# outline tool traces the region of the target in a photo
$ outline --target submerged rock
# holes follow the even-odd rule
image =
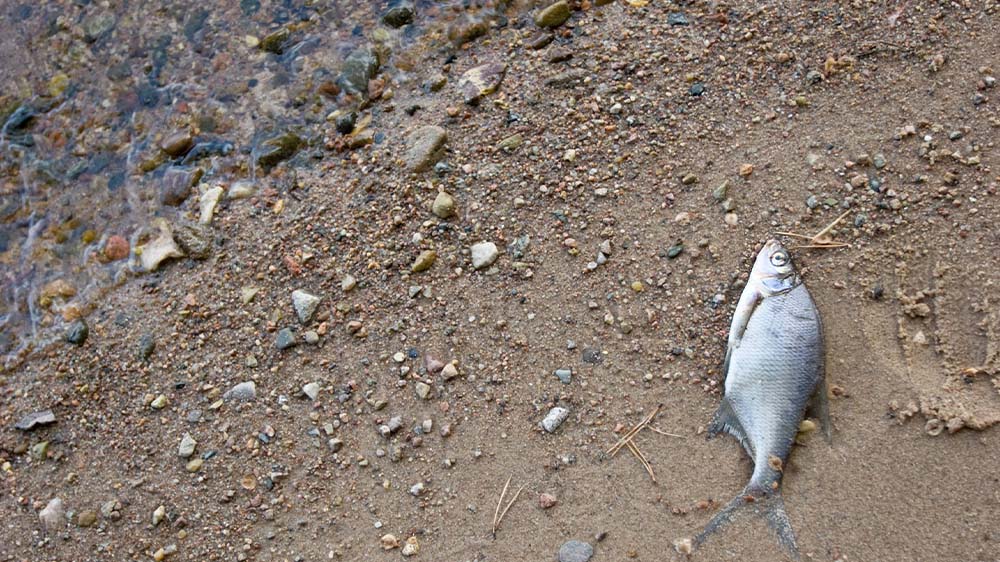
[[[535,22],[537,26],[545,28],[552,28],[561,25],[567,21],[571,14],[570,8],[565,0],[559,0],[538,12],[535,17]]]
[[[203,172],[200,168],[192,168],[180,166],[170,166],[164,173],[160,181],[160,200],[163,205],[172,206],[179,206],[190,196],[192,189],[201,179]]]
[[[76,345],[82,345],[86,340],[89,334],[89,329],[86,323],[83,319],[77,319],[70,325],[65,334],[65,340],[69,343]]]
[[[397,3],[391,7],[383,14],[382,19],[383,23],[393,28],[398,28],[412,23],[414,19],[414,8],[412,3],[407,1],[403,1]]]
[[[290,158],[298,151],[304,141],[296,134],[292,132],[288,132],[269,138],[262,143],[261,150],[257,158],[257,163],[266,170],[269,170],[281,162]]]
[[[186,221],[182,221],[175,226],[174,238],[185,253],[192,258],[197,259],[205,259],[210,257],[213,237],[211,228],[204,224]]]
[[[352,52],[345,60],[338,82],[341,88],[348,92],[363,95],[367,95],[369,81],[376,76],[379,66],[378,55],[370,46],[362,46]]]

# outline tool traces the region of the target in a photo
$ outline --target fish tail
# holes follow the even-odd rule
[[[742,493],[734,498],[714,516],[701,532],[692,540],[692,546],[697,549],[713,534],[725,528],[744,508],[765,519],[768,525],[776,535],[778,542],[793,559],[799,561],[800,557],[794,533],[779,489],[757,496],[749,485]]]

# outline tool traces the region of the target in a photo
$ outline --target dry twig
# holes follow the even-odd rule
[[[638,458],[645,469],[650,476],[654,484],[657,483],[656,477],[650,464],[634,442],[630,440],[626,444],[630,451]]]
[[[614,445],[605,453],[612,455],[613,456],[635,436],[644,427],[653,420],[662,408],[663,404],[658,404],[655,409],[640,422],[630,430]]]
[[[835,242],[829,233],[838,223],[850,213],[850,210],[843,213],[833,221],[813,236],[808,236],[790,232],[776,232],[776,234],[788,236],[808,240],[808,244],[804,244],[792,247],[795,248],[820,248],[824,249],[844,247],[850,247],[848,243]]]
[[[503,488],[495,511],[493,523],[492,534],[495,537],[501,523],[505,515],[516,501],[526,485],[523,485],[519,488],[510,501],[502,511],[500,509],[512,478],[512,474],[506,482]]]
[[[678,438],[686,439],[688,437],[681,435],[666,432],[658,428],[651,426],[646,426],[646,429],[662,435]]]

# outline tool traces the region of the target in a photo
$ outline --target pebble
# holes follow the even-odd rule
[[[89,334],[89,329],[86,323],[83,319],[77,319],[70,324],[65,334],[65,341],[71,344],[78,345],[82,345],[86,340]]]
[[[705,85],[699,82],[695,82],[689,89],[689,95],[694,96],[701,96],[705,91]]]
[[[275,339],[275,347],[280,350],[283,350],[295,346],[297,343],[295,335],[290,328],[284,328],[279,330]]]
[[[690,24],[689,20],[685,14],[681,12],[673,12],[668,14],[667,23],[672,26],[686,26]]]
[[[454,199],[451,195],[444,191],[440,191],[435,198],[432,204],[432,213],[442,219],[447,219],[451,217],[455,214],[455,210],[456,204]]]
[[[561,407],[553,407],[539,424],[546,432],[551,433],[555,432],[562,423],[568,418],[569,410]]]
[[[154,511],[152,515],[152,524],[155,528],[165,517],[166,513],[164,505],[159,505]]]
[[[379,60],[375,50],[369,46],[361,46],[350,53],[344,61],[341,72],[337,82],[345,91],[367,96],[369,81],[378,74]]]
[[[211,254],[213,235],[211,228],[205,224],[186,221],[181,221],[176,224],[173,236],[181,249],[185,253],[190,257],[196,259],[207,259]]]
[[[253,181],[249,180],[238,180],[232,184],[226,194],[227,198],[233,200],[247,199],[254,196],[257,191],[256,187]]]
[[[569,6],[565,0],[560,0],[542,9],[535,16],[535,22],[538,27],[547,28],[552,28],[560,26],[568,20],[571,14]]]
[[[223,394],[223,399],[232,402],[246,402],[255,400],[256,396],[256,384],[252,381],[246,381],[248,382],[239,383]]]
[[[387,10],[382,16],[383,23],[393,28],[398,28],[412,23],[414,19],[414,9],[412,3],[408,2],[400,2]]]
[[[199,457],[192,460],[188,462],[185,468],[189,472],[194,473],[200,471],[203,465],[204,461],[203,459]]]
[[[260,49],[271,53],[279,55],[283,53],[289,41],[291,33],[287,27],[283,27],[267,35],[261,39],[258,45]]]
[[[216,207],[224,191],[222,187],[218,186],[214,186],[203,192],[199,200],[199,223],[205,225],[210,224],[214,215]]]
[[[77,516],[77,526],[83,528],[87,528],[91,527],[96,524],[98,517],[97,512],[90,510],[86,510],[80,512]]]
[[[160,394],[151,401],[150,406],[151,408],[159,410],[165,408],[169,404],[169,400],[164,394]]]
[[[65,507],[62,500],[57,497],[49,501],[44,509],[39,512],[39,518],[43,527],[47,530],[56,530],[64,526],[66,521]]]
[[[496,245],[492,242],[481,242],[473,245],[470,249],[473,268],[479,270],[490,266],[495,262],[499,255],[499,251]]]
[[[140,338],[137,353],[138,358],[143,361],[147,361],[151,356],[155,349],[156,341],[154,336],[152,333],[146,332]]]
[[[30,450],[30,454],[33,459],[40,461],[45,461],[48,457],[49,441],[42,441],[32,446]]]
[[[539,496],[538,502],[540,509],[548,509],[554,507],[557,503],[557,499],[554,495],[547,493],[542,492]]]
[[[19,421],[15,423],[14,427],[19,430],[28,431],[36,427],[52,424],[56,422],[55,414],[50,410],[43,410],[45,411],[34,412],[23,417]]]
[[[292,132],[286,132],[274,136],[266,140],[261,143],[261,151],[257,158],[257,163],[263,168],[268,171],[278,164],[292,157],[305,142],[299,136]]]
[[[668,248],[667,253],[667,257],[670,259],[675,259],[683,252],[684,248],[683,244],[676,244]]]
[[[347,273],[343,278],[341,282],[341,288],[345,293],[351,291],[357,287],[357,281],[355,277]]]
[[[310,321],[322,299],[322,298],[314,295],[303,290],[296,290],[292,292],[292,298],[293,306],[301,323],[306,324]]]
[[[416,555],[419,551],[419,542],[415,536],[410,536],[407,540],[401,551],[402,555],[408,557]]]
[[[588,543],[576,540],[571,540],[564,543],[560,548],[558,552],[558,562],[588,562],[592,557],[594,553],[593,547]]]
[[[429,397],[431,389],[430,385],[420,381],[415,384],[415,390],[418,397],[425,400]]]
[[[174,240],[173,235],[169,228],[165,222],[161,222],[159,227],[161,231],[156,239],[136,249],[140,254],[140,263],[144,271],[149,272],[155,271],[167,259],[183,257],[184,253]]]
[[[182,458],[188,458],[192,456],[197,445],[197,441],[189,434],[185,432],[180,442],[178,449],[178,456]]]
[[[454,378],[459,375],[457,365],[454,361],[447,364],[442,368],[441,373],[443,377],[446,381]]]
[[[112,235],[106,240],[103,252],[104,258],[109,261],[117,261],[128,257],[130,250],[129,242],[123,237],[119,235]]]
[[[341,450],[344,444],[342,440],[338,438],[331,438],[327,443],[330,450],[335,453]]]
[[[603,359],[603,355],[600,349],[593,348],[585,348],[582,352],[581,358],[583,362],[591,364],[596,364],[601,363]]]
[[[307,384],[302,387],[302,392],[311,400],[316,400],[321,389],[321,387],[317,382],[312,382]]]
[[[410,487],[409,493],[415,497],[419,497],[424,491],[425,489],[425,485],[423,482],[419,482]]]
[[[391,550],[399,547],[400,545],[398,538],[392,534],[386,534],[381,537],[380,542],[383,550]]]
[[[447,141],[447,131],[441,127],[433,125],[427,125],[419,128],[408,137],[408,148],[405,158],[405,165],[408,170],[415,172],[421,172],[433,166],[444,154],[444,147]]]
[[[349,134],[354,131],[357,119],[357,113],[349,110],[348,112],[340,113],[334,120],[336,130],[342,134]]]
[[[572,369],[558,369],[554,371],[554,375],[564,384],[570,384],[572,376]]]
[[[458,84],[458,88],[462,93],[464,102],[469,105],[477,105],[483,97],[496,91],[504,77],[507,67],[505,63],[489,63],[472,68],[464,73]]]

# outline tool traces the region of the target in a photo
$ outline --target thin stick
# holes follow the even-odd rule
[[[501,522],[503,518],[518,498],[525,485],[522,485],[514,495],[511,500],[500,514],[497,520],[495,529],[498,529]],[[494,536],[496,531],[494,530]]]
[[[495,538],[499,521],[498,521],[500,509],[503,499],[509,486],[509,484],[512,478],[512,474],[506,482],[499,497],[493,521],[492,533]]]
[[[776,231],[775,234],[780,235],[790,236],[804,239],[811,240],[815,237],[798,234],[790,232],[786,232]]]
[[[630,430],[614,445],[605,453],[613,456],[644,427],[657,415],[662,408],[663,404],[658,404],[652,413],[647,416],[638,424]]]
[[[638,458],[645,469],[650,476],[653,482],[657,484],[656,478],[651,466],[648,461],[635,444],[634,442],[628,441],[626,445],[633,454]]]
[[[817,240],[827,234],[845,217],[852,211],[848,209],[832,222],[813,237],[813,241]]]
[[[666,432],[658,428],[651,426],[646,426],[645,430],[647,429],[659,434],[672,437],[686,439],[687,437],[683,435],[680,435]]]
[[[799,249],[803,248],[808,249],[826,249],[831,248],[850,247],[850,244],[844,243],[822,243],[820,244],[816,244],[800,245],[792,246],[792,249]]]

